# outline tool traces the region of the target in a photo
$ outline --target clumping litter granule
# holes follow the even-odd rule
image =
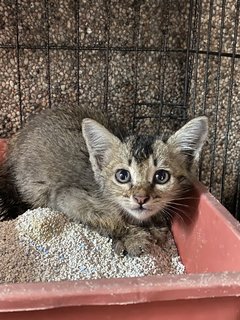
[[[19,282],[51,281],[110,278],[133,277],[151,275],[178,274],[184,273],[184,267],[181,262],[172,236],[170,232],[166,243],[163,247],[153,244],[151,252],[143,255],[139,257],[121,256],[116,255],[112,248],[112,244],[110,239],[99,235],[98,233],[76,222],[71,221],[63,214],[58,212],[54,212],[46,208],[41,208],[33,210],[29,210],[15,220],[2,222],[0,224],[0,283]]]

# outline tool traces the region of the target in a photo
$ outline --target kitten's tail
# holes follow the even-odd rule
[[[26,203],[22,202],[20,197],[17,191],[13,181],[12,176],[10,172],[6,172],[5,168],[0,167],[0,221],[6,220],[10,220],[15,218],[26,211],[29,207]]]

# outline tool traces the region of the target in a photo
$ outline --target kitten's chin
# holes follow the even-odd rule
[[[142,221],[147,220],[151,217],[157,213],[157,211],[147,209],[143,209],[137,208],[135,209],[129,209],[127,210],[128,214],[132,216],[137,220]]]

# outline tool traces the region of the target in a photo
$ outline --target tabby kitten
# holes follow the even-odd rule
[[[190,121],[167,140],[163,141],[160,136],[145,136],[125,135],[116,123],[109,123],[106,117],[99,112],[92,112],[78,108],[70,108],[50,109],[35,117],[17,134],[10,140],[6,159],[0,170],[0,220],[14,218],[28,208],[46,207],[63,212],[68,216],[93,228],[102,234],[112,238],[114,248],[117,253],[126,252],[131,255],[138,255],[148,250],[152,241],[159,243],[164,242],[168,230],[165,211],[167,206],[181,196],[185,189],[191,185],[193,164],[198,157],[207,135],[207,118],[199,117]]]

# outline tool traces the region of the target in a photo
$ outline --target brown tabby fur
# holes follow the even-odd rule
[[[120,130],[117,123],[109,123],[106,117],[99,112],[92,113],[77,107],[67,107],[67,108],[47,110],[33,119],[17,134],[10,141],[6,160],[0,170],[0,220],[12,218],[23,212],[28,208],[46,207],[63,212],[71,218],[75,219],[93,228],[102,234],[109,236],[113,239],[113,245],[117,253],[127,252],[131,255],[139,255],[143,251],[147,251],[152,241],[160,243],[164,242],[168,230],[166,221],[167,209],[170,204],[178,199],[191,184],[193,163],[198,157],[207,134],[207,121],[205,117],[200,117],[192,120],[173,135],[166,141],[162,141],[161,137],[143,136],[128,136]],[[164,184],[156,184],[153,179],[155,172],[160,169],[167,170],[170,174],[170,180]],[[129,183],[120,183],[115,179],[115,174],[118,169],[129,170],[132,178]],[[134,196],[147,197],[148,201],[140,208]]]

